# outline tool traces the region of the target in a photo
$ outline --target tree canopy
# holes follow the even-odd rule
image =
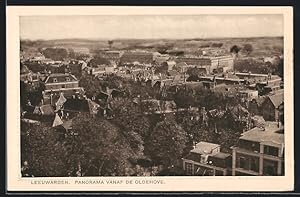
[[[23,148],[22,161],[27,161],[29,168],[29,174],[36,176],[110,176],[114,175],[119,176],[126,175],[126,169],[131,166],[130,159],[134,157],[134,151],[130,148],[130,143],[117,127],[106,120],[88,115],[80,114],[73,120],[72,131],[61,133],[55,128],[50,128],[43,125],[37,126],[24,133],[22,137],[22,144]]]
[[[243,48],[243,52],[245,52],[248,56],[253,50],[253,46],[250,44],[245,44]]]
[[[239,46],[235,45],[234,45],[230,48],[230,52],[233,53],[238,54],[241,49]]]
[[[180,159],[187,142],[187,138],[186,133],[181,126],[176,123],[175,121],[171,120],[166,120],[158,123],[155,127],[149,139],[146,144],[147,152],[154,160],[167,166],[175,165],[177,163],[177,159]]]

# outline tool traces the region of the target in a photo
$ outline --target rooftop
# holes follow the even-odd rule
[[[221,159],[225,159],[231,155],[228,153],[218,152],[218,153],[212,156],[212,157]]]
[[[283,103],[284,99],[284,95],[283,92],[278,92],[280,93],[276,94],[268,96],[268,97],[272,103],[276,108]]]
[[[263,143],[266,144],[275,144],[279,145],[284,143],[284,134],[278,132],[284,129],[282,125],[277,122],[266,121],[264,129],[257,127],[255,127],[243,133],[240,139],[245,140]]]
[[[70,77],[70,80],[74,81],[78,81],[76,77],[74,75],[67,73],[53,73],[46,77],[44,82],[47,83],[53,83],[53,81],[49,81],[49,79],[54,78],[58,79],[57,80],[57,82],[64,82],[66,81],[66,77]]]
[[[219,147],[220,147],[220,145],[207,142],[202,142],[204,141],[197,143],[194,149],[189,152],[193,153],[204,154],[208,154],[212,152],[215,149]]]

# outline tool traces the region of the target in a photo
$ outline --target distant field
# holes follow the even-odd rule
[[[112,49],[116,50],[121,49],[143,49],[151,51],[157,51],[158,48],[166,46],[170,48],[170,49],[181,50],[187,53],[199,50],[201,46],[205,46],[210,45],[214,43],[222,43],[222,48],[228,52],[233,45],[237,45],[241,47],[246,44],[251,44],[253,47],[253,52],[249,55],[254,57],[269,56],[281,52],[283,48],[283,37],[260,37],[258,38],[231,38],[209,39],[195,39],[173,40],[168,40],[164,39],[160,40],[140,39],[126,39],[114,40],[112,45]],[[37,51],[38,48],[49,47],[62,47],[67,48],[80,47],[84,47],[88,48],[92,50],[96,49],[107,48],[109,47],[108,40],[98,40],[76,39],[64,39],[60,40],[49,40],[45,41],[41,40],[35,41],[30,41],[26,40],[21,42],[21,49],[26,53],[27,51],[33,53],[31,52]]]

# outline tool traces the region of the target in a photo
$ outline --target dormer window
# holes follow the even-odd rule
[[[57,82],[57,78],[53,78],[53,81],[54,83]]]

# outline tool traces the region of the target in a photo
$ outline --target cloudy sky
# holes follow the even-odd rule
[[[22,39],[53,39],[76,38],[99,39],[134,38],[140,39],[145,38],[160,38],[179,39],[188,38],[243,37],[276,36],[283,36],[283,15],[201,15],[191,16],[187,15],[177,16],[168,15],[162,16],[133,16],[135,15],[119,16],[113,16],[24,16],[20,17],[20,35]]]

